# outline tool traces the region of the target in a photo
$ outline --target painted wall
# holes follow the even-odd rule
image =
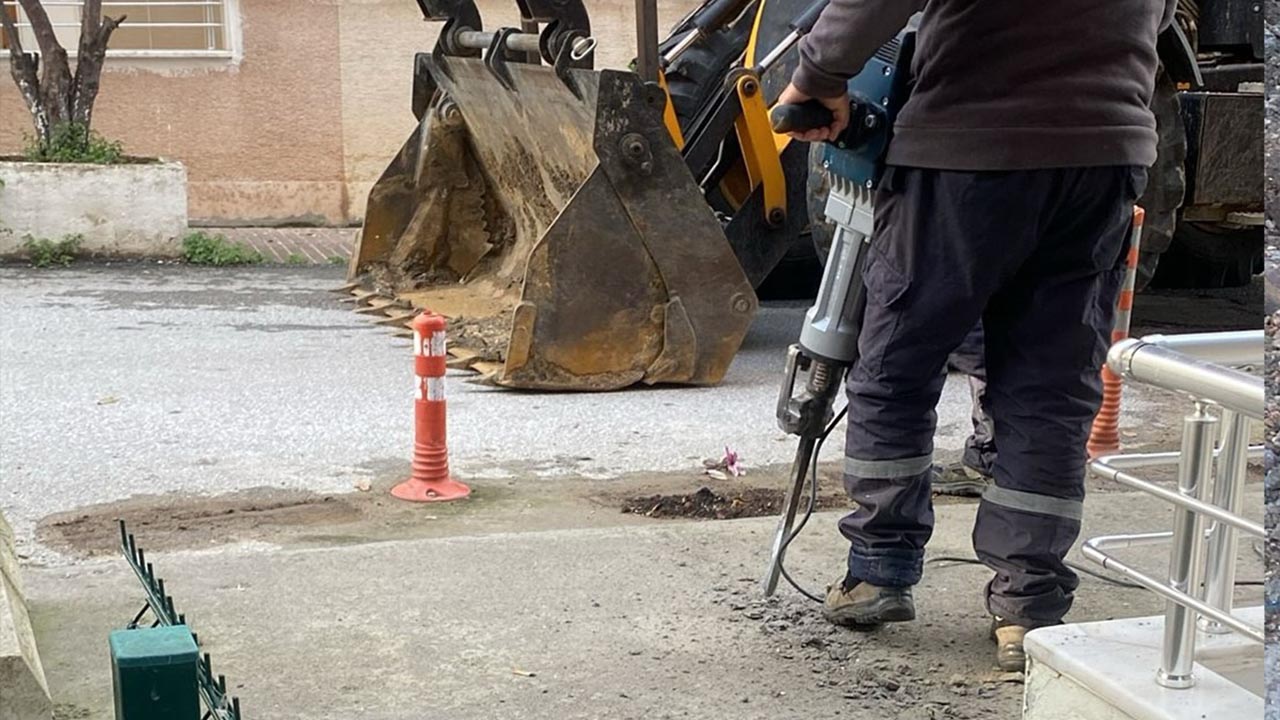
[[[190,216],[196,224],[342,224],[356,222],[363,213],[367,191],[411,131],[414,121],[409,107],[413,53],[432,47],[438,26],[424,22],[413,0],[239,0],[244,56],[238,61],[119,60],[108,63],[94,124],[105,135],[123,141],[131,154],[162,156],[188,165]],[[588,0],[601,66],[624,67],[635,53],[634,4],[631,0]],[[30,121],[14,86],[0,75],[0,155],[19,152]],[[512,0],[479,0],[486,25],[516,24],[519,14]],[[660,22],[667,28],[699,3],[695,0],[659,0]]]

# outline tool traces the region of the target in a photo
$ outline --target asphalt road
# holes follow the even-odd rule
[[[385,334],[326,290],[341,283],[341,269],[273,267],[225,270],[178,266],[118,265],[47,271],[0,267],[0,488],[0,504],[28,549],[34,522],[48,514],[137,495],[173,492],[220,493],[256,487],[297,488],[334,493],[405,469],[412,441],[411,358],[408,342]],[[534,394],[478,386],[457,375],[450,384],[450,431],[453,466],[462,477],[515,479],[527,483],[550,477],[611,478],[633,472],[696,472],[702,461],[733,447],[749,467],[789,463],[795,445],[776,428],[773,413],[784,348],[797,337],[803,303],[765,307],[721,387],[645,389],[608,394]],[[953,376],[940,406],[937,446],[942,454],[959,450],[969,431],[969,396],[964,380]],[[1155,414],[1137,390],[1126,397],[1128,424],[1149,428]],[[1230,319],[1220,308],[1203,314],[1206,327]],[[839,441],[827,447],[827,458],[839,457]],[[1171,314],[1186,325],[1186,309]]]

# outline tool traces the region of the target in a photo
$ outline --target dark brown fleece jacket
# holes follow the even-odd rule
[[[846,79],[857,73],[875,50],[903,28],[913,14],[923,8],[913,65],[914,91],[898,118],[888,157],[890,164],[947,170],[988,171],[1117,165],[1150,166],[1156,158],[1155,120],[1148,108],[1157,67],[1156,37],[1171,22],[1175,0],[833,0],[800,46],[801,62],[793,80],[799,89],[812,96],[833,97],[842,93]]]

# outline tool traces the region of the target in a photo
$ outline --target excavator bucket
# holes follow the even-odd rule
[[[500,60],[511,55],[500,51],[483,58],[437,53],[419,55],[419,71],[428,73],[432,94],[417,128],[371,192],[359,244],[349,269],[349,286],[361,304],[383,311],[394,322],[418,309],[429,309],[450,318],[450,352],[505,387],[559,390],[614,390],[638,383],[715,384],[723,378],[756,311],[757,299],[721,227],[663,124],[664,93],[634,73]]]

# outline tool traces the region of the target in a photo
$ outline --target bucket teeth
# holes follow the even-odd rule
[[[380,325],[402,326],[406,325],[418,314],[412,311],[403,311],[390,314],[383,318],[375,320],[375,324]]]
[[[362,306],[370,303],[374,299],[382,296],[375,291],[360,289],[352,290],[351,297],[340,298],[340,302],[354,303]]]
[[[466,381],[473,384],[496,386],[499,385],[498,379],[503,369],[503,365],[499,363],[483,361],[474,364],[469,368],[477,374],[477,376]]]
[[[362,314],[374,315],[394,310],[403,310],[409,305],[402,300],[383,296],[379,296],[370,300],[365,305],[354,310],[355,313]]]
[[[450,347],[448,352],[451,357],[446,361],[446,366],[451,369],[472,369],[477,363],[482,361],[481,356],[476,352],[466,348]]]
[[[330,292],[337,294],[341,294],[346,295],[354,293],[358,289],[360,288],[360,284],[356,282],[349,282],[338,287],[330,289]]]

